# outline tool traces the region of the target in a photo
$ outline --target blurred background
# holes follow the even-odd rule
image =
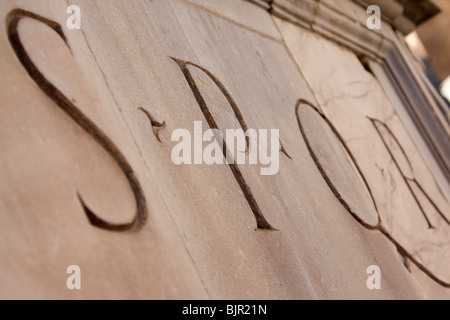
[[[426,73],[431,82],[441,94],[446,102],[450,106],[450,37],[449,33],[450,29],[450,0],[433,0],[441,8],[442,12],[422,24],[413,32],[406,37],[406,41],[420,63],[422,68]]]

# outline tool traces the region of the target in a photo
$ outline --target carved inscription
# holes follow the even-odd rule
[[[425,264],[419,261],[414,253],[407,249],[405,245],[385,229],[377,208],[376,202],[367,181],[354,156],[331,121],[310,102],[300,98],[295,107],[295,111],[299,128],[308,150],[320,173],[333,193],[347,211],[365,228],[379,231],[395,245],[400,253],[438,283],[446,287],[450,287],[450,282],[436,274]],[[114,231],[136,231],[145,224],[147,213],[146,201],[140,184],[133,170],[125,157],[111,139],[52,83],[44,75],[36,66],[23,46],[18,29],[21,19],[32,19],[49,27],[56,33],[70,50],[70,47],[60,25],[55,22],[28,11],[17,9],[10,12],[6,19],[10,44],[21,63],[32,79],[47,96],[104,149],[120,168],[132,189],[136,206],[136,212],[131,222],[120,224],[113,224],[103,219],[89,208],[80,194],[76,194],[90,223],[94,226],[102,229]],[[429,230],[450,226],[448,214],[441,209],[422,185],[417,180],[409,158],[396,136],[386,124],[377,119],[369,118],[369,122],[373,125],[375,132],[386,148],[391,159],[400,173],[423,216]],[[247,131],[248,127],[238,106],[223,84],[210,72],[201,66],[187,61],[170,58],[178,65],[188,84],[206,121],[211,129],[219,129],[216,121],[203,96],[194,80],[189,68],[197,68],[211,79],[226,99],[243,131]],[[229,167],[254,215],[258,230],[276,230],[265,218],[249,186],[237,164],[229,162]],[[156,139],[161,143],[158,133],[165,127],[165,122],[161,123],[154,120],[148,111],[139,107],[149,120]],[[423,201],[427,201],[444,223],[438,226],[433,223]],[[308,128],[308,121],[319,127],[329,140],[321,136],[314,136],[314,131]],[[333,161],[333,156],[339,159],[346,159],[345,168],[338,166]],[[226,141],[220,143],[225,159],[228,155]],[[280,152],[291,158],[280,142]],[[250,143],[249,137],[246,137],[246,147],[248,151]]]
[[[202,71],[215,83],[227,100],[234,113],[235,116],[243,130],[247,132],[248,128],[242,114],[239,108],[231,96],[223,85],[214,75],[204,68],[193,63],[172,58],[178,65],[183,73],[192,91],[203,114],[211,129],[219,129],[217,124],[189,70],[188,66],[195,67]],[[252,192],[241,172],[238,166],[234,163],[230,163],[229,166],[243,193],[256,219],[258,229],[272,230],[276,230],[271,226],[262,213],[256,200],[254,197]],[[226,159],[227,156],[227,148],[226,141],[223,139],[223,154]],[[246,136],[247,149],[249,145],[249,140]]]
[[[363,213],[374,209],[378,211],[369,185],[355,158],[350,151],[345,142],[330,120],[311,103],[300,98],[295,109],[299,127],[309,152],[324,179],[336,197],[352,216],[363,226],[372,230],[378,230],[390,240],[404,257],[410,260],[420,269],[436,282],[445,287],[450,287],[450,283],[444,280],[442,272],[439,275],[432,271],[427,264],[418,260],[416,254],[424,249],[415,248],[416,253],[408,250],[405,243],[399,240],[386,229],[378,213],[379,224],[372,224]],[[443,221],[439,228],[447,228],[449,224],[449,219],[417,180],[409,158],[395,135],[386,124],[377,119],[369,118],[392,160],[405,182],[424,218],[429,230],[436,228],[431,222],[428,214],[419,200],[420,196],[428,201]],[[340,182],[337,178],[341,178],[345,175],[340,175],[336,172],[347,168],[332,168],[337,162],[332,156],[345,160],[353,165],[353,170],[361,177],[360,186],[367,189],[372,201],[366,203],[357,210],[358,206],[352,205],[352,198],[344,194],[345,190],[339,187]],[[324,146],[323,135],[318,140],[313,136],[317,133],[305,129],[305,122],[314,121],[314,118],[321,119],[322,125],[329,128],[335,138],[333,147]],[[440,248],[440,245],[432,240],[436,234],[425,233],[426,243],[423,248],[432,247]],[[334,150],[324,150],[324,148],[332,148],[338,143],[343,150],[339,153]],[[309,110],[309,114],[302,113],[308,117],[303,119],[299,116],[302,109]],[[359,189],[358,185],[352,185],[352,189]],[[426,234],[432,237],[427,239]],[[441,236],[446,237],[445,232]],[[423,231],[417,230],[418,234]]]
[[[136,212],[131,222],[120,224],[113,224],[103,219],[97,214],[92,211],[85,202],[80,194],[76,194],[90,223],[94,226],[102,229],[114,231],[134,231],[140,228],[145,223],[147,215],[147,208],[145,198],[141,186],[132,169],[125,157],[117,147],[96,124],[92,121],[60,91],[51,83],[35,65],[23,46],[18,30],[19,23],[23,18],[32,19],[46,25],[56,32],[64,43],[70,48],[61,27],[58,23],[45,18],[31,12],[19,9],[15,9],[9,13],[6,20],[9,40],[14,51],[25,69],[33,80],[46,95],[60,108],[69,116],[101,146],[118,165],[125,176],[133,192],[136,205]]]
[[[303,99],[299,99],[295,110],[300,131],[312,158],[326,182],[336,197],[347,210],[356,220],[369,229],[375,229],[379,224],[379,218],[374,200],[370,188],[353,155],[347,147],[343,139],[330,121],[311,103]],[[349,163],[340,163],[336,164],[335,158],[347,159]],[[354,187],[360,183],[362,188]],[[323,132],[317,129],[323,126]]]

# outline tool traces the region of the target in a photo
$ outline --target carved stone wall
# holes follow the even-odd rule
[[[290,1],[290,11],[274,2],[233,0],[97,1],[12,0],[0,2],[1,103],[0,136],[0,298],[41,298],[86,299],[103,298],[188,299],[413,299],[450,297],[450,231],[449,184],[445,169],[448,162],[448,123],[437,102],[404,50],[401,37],[385,23],[382,30],[364,31],[365,8],[351,1],[343,1],[339,9],[328,0],[318,7],[320,14],[309,25],[296,15],[288,16],[279,12],[295,12],[296,5],[308,5],[308,1]],[[279,171],[273,175],[261,175],[262,164],[173,164],[173,132],[179,128],[194,133],[196,120],[204,129],[279,129]],[[68,265],[81,267],[81,290],[69,290],[66,285]],[[74,4],[81,8],[81,30],[67,28],[67,6]],[[381,289],[369,290],[367,269],[374,265],[381,269]],[[429,116],[440,127],[431,133],[417,114]],[[411,92],[427,103],[424,110],[416,110]],[[341,12],[353,16],[353,24]],[[336,37],[328,33],[335,25]]]

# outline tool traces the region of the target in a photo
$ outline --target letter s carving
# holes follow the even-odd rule
[[[145,224],[147,216],[147,210],[146,201],[141,186],[132,169],[125,157],[117,147],[97,125],[93,122],[80,110],[60,91],[50,82],[45,77],[32,61],[26,51],[21,41],[18,31],[19,22],[24,18],[30,18],[46,25],[58,34],[70,50],[68,43],[60,25],[58,23],[45,18],[31,12],[20,9],[14,9],[8,15],[6,19],[6,23],[9,41],[18,58],[28,73],[41,90],[82,128],[102,147],[117,164],[126,177],[129,184],[133,192],[136,205],[136,213],[131,222],[119,224],[114,224],[104,220],[92,211],[89,208],[77,192],[77,196],[89,221],[92,225],[101,229],[120,232],[127,231],[135,231]]]

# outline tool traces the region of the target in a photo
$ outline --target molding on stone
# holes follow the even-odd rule
[[[400,31],[404,34],[407,34],[413,31],[416,27],[413,21],[404,15],[405,10],[404,6],[397,2],[393,0],[353,0],[357,3],[366,8],[371,5],[376,5],[380,7],[382,14],[382,19]]]
[[[396,86],[399,95],[404,97],[406,102],[405,107],[414,123],[421,133],[440,168],[445,177],[450,181],[449,123],[441,120],[447,117],[440,112],[439,102],[435,99],[433,94],[420,75],[417,65],[411,62],[411,54],[400,40],[404,33],[413,30],[416,25],[413,21],[420,23],[439,12],[439,8],[428,0],[419,0],[408,9],[409,14],[405,16],[405,7],[401,4],[403,0],[370,0],[371,4],[379,4],[384,15],[384,24],[381,30],[369,30],[366,25],[366,19],[362,20],[363,16],[351,16],[344,8],[350,4],[362,6],[360,11],[365,14],[366,0],[350,0],[341,8],[330,5],[324,0],[251,0],[252,2],[256,1],[268,10],[270,14],[299,26],[313,31],[351,50],[361,57],[366,57],[385,66],[385,70],[390,74],[390,79],[396,82]],[[429,11],[413,16],[412,12],[425,3],[428,5]],[[397,29],[398,34],[392,29]]]
[[[268,0],[244,0],[259,6],[263,8],[264,9],[269,10],[270,8],[270,1]]]
[[[373,59],[380,59],[384,56],[379,52],[385,46],[385,42],[391,42],[381,32],[368,29],[365,23],[356,19],[325,4],[316,0],[276,0],[271,2],[266,1],[270,4],[270,13],[278,17],[318,33],[338,43],[351,49],[359,54],[368,56]]]
[[[384,42],[391,42],[379,30],[369,30],[366,25],[366,20],[363,21],[351,16],[343,10],[338,10],[322,0],[246,0],[260,6],[265,9],[275,16],[301,26],[312,30],[343,45],[348,47],[355,51],[373,57],[383,58],[386,54],[378,52],[382,47],[386,47]],[[420,24],[440,12],[439,7],[431,0],[420,0],[406,4],[404,0],[347,0],[355,3],[366,9],[369,5],[377,5],[381,8],[382,18],[386,24],[387,23],[403,34],[407,34],[414,30]],[[392,46],[392,42],[388,46]]]
[[[371,5],[376,5],[380,7],[384,21],[386,21],[403,34],[405,35],[413,31],[418,26],[430,18],[441,12],[439,6],[432,0],[418,0],[414,1],[402,0],[353,0],[364,7]]]

